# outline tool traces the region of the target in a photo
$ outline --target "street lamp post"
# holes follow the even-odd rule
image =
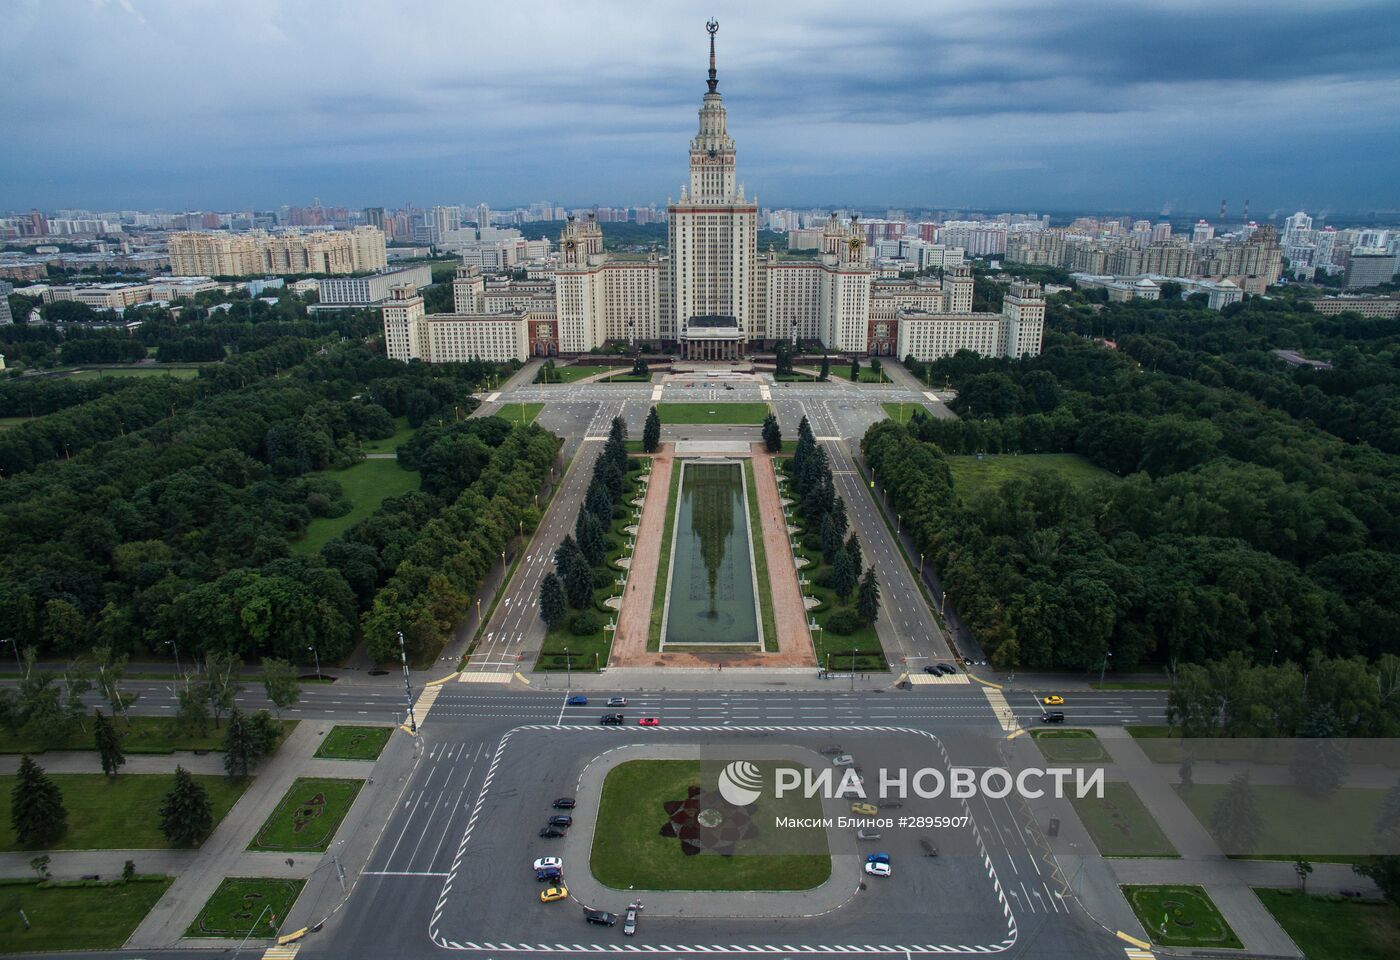
[[[571,688],[571,658],[569,652],[569,648],[565,645],[564,650],[566,661],[566,691]]]
[[[413,702],[409,670],[403,633],[399,630],[397,637],[399,642],[406,697],[407,711],[411,732],[416,739],[417,733],[415,711]],[[415,758],[417,753],[415,747]]]
[[[322,679],[321,670],[319,663],[319,655],[314,645],[309,645],[307,649],[312,652],[316,668],[317,678],[319,682]]]
[[[16,661],[17,668],[22,676],[23,673],[23,667],[18,649],[18,642],[16,638],[11,637],[9,638],[0,638],[0,642],[7,642],[12,644]]]
[[[1102,687],[1107,664],[1109,660],[1112,656],[1112,652],[1106,652],[1103,662],[1101,666],[1101,671],[1099,685],[1101,689]]]
[[[178,647],[174,639],[163,641],[172,647],[177,666],[177,673],[183,675],[183,672],[178,652]]]

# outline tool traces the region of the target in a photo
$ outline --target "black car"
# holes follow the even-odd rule
[[[600,717],[600,723],[604,725],[621,725],[624,721],[624,715],[619,713],[605,714]]]
[[[572,817],[568,815],[558,815],[550,817],[548,822],[550,826],[555,827],[567,828],[572,826]]]
[[[1058,711],[1044,712],[1041,718],[1042,722],[1052,724],[1063,723],[1065,719],[1065,713]]]
[[[938,856],[938,849],[929,838],[923,837],[919,839],[919,844],[925,856],[934,857]]]
[[[569,797],[562,797],[555,800],[552,805],[554,809],[570,810],[575,808],[576,803],[575,798]]]
[[[616,915],[606,911],[584,908],[584,915],[587,922],[593,924],[610,927],[615,925],[618,919]]]
[[[954,665],[944,662],[937,665],[939,672],[948,675],[953,675],[957,673],[957,669]]]
[[[931,675],[941,675],[942,672],[939,665],[933,664],[935,665],[927,665],[923,667],[923,673]]]
[[[547,826],[539,831],[540,838],[561,838],[566,835],[564,831],[552,826]]]

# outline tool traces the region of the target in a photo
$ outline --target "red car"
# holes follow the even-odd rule
[[[660,723],[659,718],[653,717],[644,717],[639,719],[639,725],[644,726],[656,726]]]

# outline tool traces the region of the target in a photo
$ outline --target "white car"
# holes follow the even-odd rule
[[[534,861],[533,866],[533,870],[541,870],[553,867],[562,870],[562,858],[556,857],[543,857]]]
[[[890,864],[882,862],[867,862],[864,866],[865,872],[871,876],[886,877],[891,877],[891,868]]]
[[[835,766],[840,767],[848,767],[854,765],[854,758],[848,754],[842,754],[834,757],[832,761]]]
[[[621,696],[608,698],[607,705],[610,706],[627,706],[628,702],[626,698]]]

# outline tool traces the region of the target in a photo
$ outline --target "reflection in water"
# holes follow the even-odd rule
[[[760,642],[756,612],[756,598],[748,539],[750,531],[740,462],[684,462],[675,522],[664,631],[666,644],[756,644]]]
[[[735,487],[734,483],[736,471],[732,465],[688,465],[683,489],[690,511],[692,532],[699,541],[701,557],[705,567],[709,607],[708,614],[712,619],[718,615],[716,604],[717,585],[727,546],[734,527]]]

